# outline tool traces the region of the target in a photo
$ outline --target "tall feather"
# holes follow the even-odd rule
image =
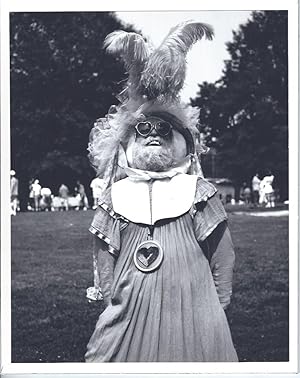
[[[212,40],[214,34],[211,26],[207,24],[193,21],[187,21],[172,28],[167,36],[159,47],[151,55],[142,74],[141,83],[145,89],[144,92],[149,98],[156,98],[160,96],[171,99],[175,99],[178,95],[183,86],[186,73],[186,63],[185,58],[188,51],[194,43],[201,39],[205,36],[207,40]]]
[[[193,44],[200,40],[205,36],[207,40],[212,40],[214,35],[213,29],[211,25],[190,20],[173,27],[158,49],[166,47],[180,51],[185,55]]]
[[[121,31],[122,30],[110,33],[105,39],[104,42],[104,46],[108,52],[116,55],[120,55],[124,62],[129,75],[128,82],[129,86],[128,88],[129,92],[129,96],[134,98],[138,96],[140,91],[140,81],[141,73],[144,69],[145,63],[148,59],[151,53],[151,46],[147,43],[145,41],[142,36],[136,33]]]

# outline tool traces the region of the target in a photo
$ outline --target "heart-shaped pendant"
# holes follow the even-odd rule
[[[159,267],[162,262],[163,258],[163,251],[161,245],[157,241],[151,240],[141,242],[134,253],[134,264],[140,271],[145,272],[151,272],[155,270]]]

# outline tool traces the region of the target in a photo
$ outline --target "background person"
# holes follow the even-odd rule
[[[91,190],[92,188],[93,204],[93,209],[96,209],[98,205],[98,202],[102,195],[103,191],[105,187],[105,181],[102,179],[98,177],[96,177],[91,181],[90,186]]]
[[[79,206],[75,209],[78,210],[80,209],[87,210],[88,206],[88,200],[85,191],[84,185],[78,180],[76,183],[75,192],[77,194],[79,201]]]
[[[10,192],[11,210],[11,215],[16,216],[18,205],[18,185],[19,183],[17,178],[15,177],[16,173],[14,170],[11,170],[10,173]]]
[[[242,188],[241,187],[241,192],[240,197],[243,202],[247,205],[249,205],[251,202],[251,190],[249,186],[248,186],[246,182],[244,182]]]
[[[264,206],[266,203],[266,196],[265,191],[263,178],[260,183],[259,198],[259,205]]]
[[[40,210],[40,206],[41,190],[41,186],[38,179],[35,179],[32,185],[32,190],[34,202],[34,211],[38,211]]]
[[[46,211],[51,211],[53,210],[52,205],[52,193],[50,188],[44,187],[41,190],[41,200],[40,202],[41,208],[45,210]]]
[[[28,199],[27,210],[29,211],[33,211],[34,209],[34,195],[32,187],[34,181],[33,177],[29,182],[29,187],[28,185],[29,191]]]
[[[254,206],[257,206],[259,203],[259,199],[260,185],[261,179],[260,181],[259,174],[257,173],[253,176],[252,181],[252,190],[253,202]]]
[[[271,207],[275,207],[275,201],[274,190],[272,185],[274,180],[274,175],[269,171],[265,177],[263,178],[262,183],[263,189],[265,194],[266,202],[266,207],[270,208]]]
[[[67,186],[66,186],[63,182],[59,188],[59,195],[61,202],[61,208],[67,211],[69,210],[68,198],[69,196],[69,190]]]

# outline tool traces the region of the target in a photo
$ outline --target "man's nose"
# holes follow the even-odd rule
[[[157,136],[158,135],[157,131],[155,127],[153,127],[149,135],[153,136]]]

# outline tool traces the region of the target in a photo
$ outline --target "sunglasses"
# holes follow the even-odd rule
[[[138,123],[135,127],[137,133],[140,135],[144,137],[148,137],[153,130],[154,129],[156,130],[157,134],[163,137],[165,137],[169,135],[172,130],[172,127],[170,123],[164,121],[160,121],[154,124],[150,123],[152,122],[146,121],[148,122],[142,122]]]

